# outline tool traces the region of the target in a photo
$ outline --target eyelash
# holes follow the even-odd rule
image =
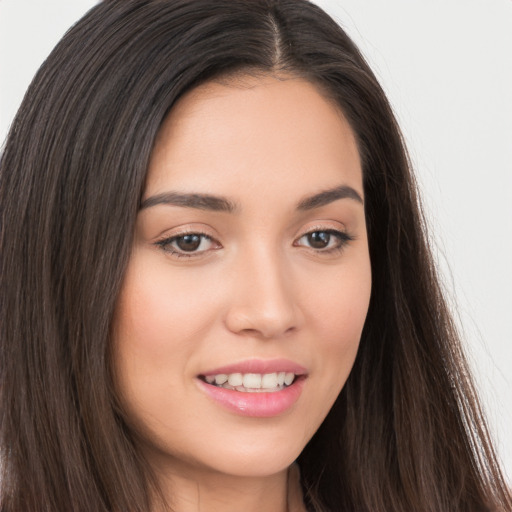
[[[215,241],[212,237],[205,233],[196,231],[190,231],[164,238],[155,242],[155,245],[159,247],[164,251],[174,257],[179,258],[189,258],[198,257],[207,252],[208,249],[200,251],[192,251],[188,252],[173,248],[171,244],[187,236],[196,236],[201,237],[200,245],[205,240],[211,241],[221,247],[219,243]],[[310,249],[319,254],[331,254],[338,253],[344,250],[345,246],[355,239],[353,236],[346,232],[333,229],[315,228],[303,234],[294,242],[294,246],[300,246],[297,241],[314,234],[323,233],[336,238],[337,242],[335,247],[317,249],[310,246]],[[329,243],[332,241],[329,238]]]
[[[197,257],[207,251],[203,251],[195,252],[197,251],[186,252],[182,250],[179,250],[172,248],[171,244],[176,241],[187,236],[197,236],[201,237],[201,244],[204,240],[208,240],[216,243],[220,246],[213,238],[205,233],[196,231],[191,231],[189,232],[183,232],[173,236],[164,238],[160,240],[156,241],[155,245],[159,246],[163,251],[171,254],[171,256],[178,258],[190,258]]]
[[[327,234],[330,236],[334,236],[337,240],[336,246],[326,249],[327,248],[317,249],[311,247],[316,253],[325,254],[333,254],[342,252],[345,248],[351,241],[355,240],[355,238],[347,232],[333,229],[328,229],[317,227],[310,230],[299,237],[297,241],[314,234],[322,233]],[[296,243],[294,241],[294,246]]]

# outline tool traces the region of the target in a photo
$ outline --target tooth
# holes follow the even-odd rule
[[[224,374],[219,374],[215,376],[215,382],[217,385],[221,385],[227,382],[228,380],[228,375]]]
[[[295,374],[293,373],[286,373],[285,376],[284,382],[286,385],[290,385],[293,381],[295,377]]]
[[[273,390],[277,391],[282,389],[284,385],[288,386],[292,384],[295,378],[295,374],[291,372],[280,372],[278,373],[271,373],[262,375],[252,373],[244,374],[240,373],[211,375],[205,376],[205,381],[213,385],[213,383],[226,389],[231,389],[241,391],[252,391],[254,392],[259,390],[268,392]]]
[[[273,373],[269,374],[264,374],[261,380],[261,387],[264,388],[275,388],[278,384],[278,377],[276,373]]]
[[[229,374],[228,381],[229,385],[234,387],[241,386],[242,386],[243,382],[242,374],[240,373]]]
[[[243,375],[243,384],[244,388],[258,389],[261,388],[262,382],[262,378],[260,374],[255,374],[250,373]]]

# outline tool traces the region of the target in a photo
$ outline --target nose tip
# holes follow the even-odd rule
[[[227,320],[227,325],[230,330],[238,334],[243,334],[264,339],[280,338],[290,333],[296,329],[292,318],[277,311],[273,311],[270,315],[264,311],[252,310],[250,313],[242,311],[231,311]]]
[[[240,278],[236,279],[235,291],[226,319],[226,324],[229,330],[236,333],[265,339],[278,338],[288,335],[297,329],[299,325],[299,313],[291,280],[284,271],[274,266],[270,269],[260,270],[253,268],[244,272]]]

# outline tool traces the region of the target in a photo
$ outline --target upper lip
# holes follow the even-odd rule
[[[272,359],[268,360],[260,359],[250,359],[227,365],[206,371],[200,374],[203,376],[239,373],[245,374],[249,373],[260,374],[266,374],[282,372],[291,373],[298,375],[305,375],[307,372],[306,368],[292,361],[285,359]]]

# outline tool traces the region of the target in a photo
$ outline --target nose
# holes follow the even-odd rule
[[[234,333],[265,339],[273,339],[285,336],[296,330],[300,325],[301,318],[296,287],[287,264],[277,254],[261,251],[248,257],[241,257],[240,262],[231,277],[231,294],[229,308],[225,321],[227,328]]]

